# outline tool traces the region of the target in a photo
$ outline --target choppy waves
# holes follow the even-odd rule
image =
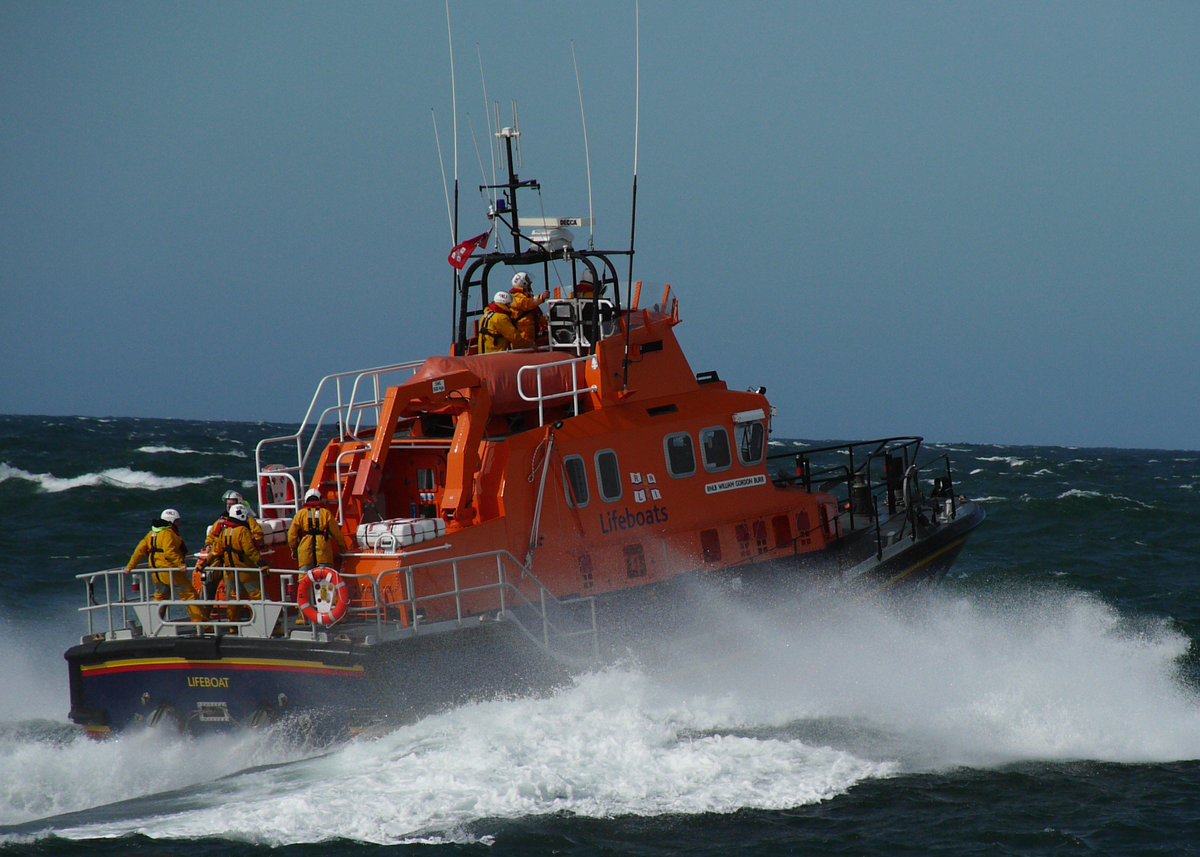
[[[0,461],[0,483],[10,480],[22,480],[32,483],[40,490],[47,493],[56,493],[82,488],[103,486],[116,488],[158,491],[180,488],[187,485],[198,484],[221,479],[221,475],[210,475],[195,477],[162,476],[146,471],[135,470],[125,467],[112,468],[73,477],[58,477],[51,473],[31,473]]]
[[[773,620],[722,607],[728,626],[741,632],[744,647],[732,653],[724,642],[689,647],[689,663],[617,667],[580,677],[573,686],[545,698],[523,698],[471,704],[313,758],[297,758],[295,749],[272,750],[260,738],[248,737],[244,757],[207,745],[161,743],[161,736],[130,736],[102,745],[44,740],[17,753],[19,768],[0,809],[10,824],[24,813],[81,808],[97,798],[79,783],[110,769],[122,770],[108,800],[147,795],[135,804],[8,831],[5,836],[54,835],[78,840],[140,835],[177,840],[211,837],[276,845],[345,839],[371,843],[491,841],[501,820],[563,814],[592,818],[717,813],[797,807],[829,800],[868,780],[967,767],[990,768],[1025,761],[1164,762],[1200,758],[1200,707],[1178,668],[1190,641],[1165,621],[1126,616],[1096,597],[1079,592],[1033,589],[966,599],[945,595],[916,605],[813,601]],[[246,770],[215,782],[238,758],[272,767]]]
[[[155,445],[147,445],[139,447],[134,451],[145,454],[169,454],[192,455],[203,455],[226,456],[246,459],[247,455],[243,450],[197,450],[185,447],[178,447]]]

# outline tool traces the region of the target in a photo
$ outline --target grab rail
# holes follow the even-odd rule
[[[287,475],[298,486],[306,485],[304,472],[329,422],[336,418],[336,437],[343,442],[361,429],[364,414],[373,411],[377,425],[388,385],[382,379],[391,374],[416,371],[426,361],[417,360],[360,370],[355,370],[327,375],[319,382],[299,427],[294,434],[262,439],[256,446],[255,459],[260,514],[267,508],[297,510],[301,495],[296,488],[293,492],[293,504],[267,503],[263,494],[263,477]],[[281,469],[265,471],[264,451],[285,444],[294,444],[294,450],[289,450],[284,459],[295,456],[295,465],[288,460]],[[334,401],[328,404],[322,403],[331,396]]]
[[[179,598],[172,574],[179,572],[193,574],[189,568],[140,568],[127,572],[124,567],[80,574],[75,578],[85,582],[87,603],[78,610],[87,616],[87,634],[83,639],[180,636],[199,636],[236,630],[244,636],[263,638],[286,635],[290,629],[287,608],[296,606],[294,601],[277,600],[266,597],[268,578],[279,578],[279,592],[286,592],[299,576],[295,570],[270,570],[209,566],[206,571],[215,573],[257,576],[259,599]],[[244,619],[218,618],[210,615],[200,622],[171,618],[172,614],[190,608],[206,608],[209,614],[214,607],[246,608],[249,615]],[[167,576],[168,597],[159,601],[152,593],[154,573]],[[103,582],[102,599],[96,586]],[[238,588],[251,588],[239,581]]]
[[[592,354],[546,364],[532,364],[520,367],[517,372],[517,392],[523,401],[537,404],[538,408],[539,426],[545,426],[544,407],[547,402],[568,398],[572,398],[572,409],[577,417],[580,413],[580,396],[597,393],[599,388],[594,385],[580,385],[580,379],[577,374],[577,368],[582,364],[596,359]],[[571,369],[571,390],[554,393],[544,393],[544,371],[558,368],[568,364]],[[533,373],[535,377],[535,391],[531,394],[527,394],[523,383],[528,373]]]
[[[592,661],[599,655],[594,598],[558,599],[526,566],[505,549],[457,557],[432,559],[418,564],[391,569],[376,575],[339,574],[371,595],[371,603],[352,604],[340,627],[363,634],[372,631],[377,640],[419,635],[447,629],[445,622],[425,622],[426,611],[439,602],[452,604],[454,618],[447,621],[460,626],[490,615],[513,622],[528,639],[553,657],[572,662]],[[299,625],[292,616],[298,605],[295,599],[267,597],[269,579],[279,577],[278,591],[284,594],[301,575],[297,571],[245,569],[209,566],[206,571],[257,575],[260,598],[180,599],[172,580],[167,599],[153,600],[150,590],[150,574],[190,570],[186,569],[111,569],[75,575],[86,584],[87,604],[79,609],[88,617],[86,640],[215,635],[235,629],[244,638],[294,637],[305,628],[312,635],[326,631]],[[207,618],[199,622],[171,616],[189,607],[249,608],[245,619]],[[418,596],[420,585],[438,569],[451,571],[452,587]],[[464,566],[473,566],[477,581],[480,568],[494,567],[494,578],[468,586],[462,584]],[[495,597],[486,610],[466,609],[466,601],[491,592]],[[404,597],[389,596],[391,580],[403,580]],[[142,585],[135,593],[129,585],[135,576]]]
[[[888,518],[902,512],[904,517],[900,530],[893,535],[896,540],[905,537],[916,539],[923,506],[930,506],[931,498],[948,500],[948,508],[942,513],[951,520],[957,516],[957,501],[953,493],[953,478],[949,456],[943,453],[918,463],[924,438],[916,436],[899,436],[873,440],[853,442],[772,453],[767,456],[768,462],[794,459],[795,474],[776,474],[774,480],[779,485],[799,484],[807,491],[833,492],[839,499],[839,507],[848,514],[850,532],[856,530],[856,519],[863,519],[874,530],[877,558],[885,547],[882,525]],[[944,476],[933,477],[934,489],[929,499],[921,492],[919,478],[944,462]],[[844,455],[844,461],[830,463],[821,459]]]

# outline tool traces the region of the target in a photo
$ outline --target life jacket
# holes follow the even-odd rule
[[[169,527],[153,527],[149,535],[149,541],[147,563],[150,568],[154,568],[158,567],[156,561],[157,554],[162,553],[163,549],[159,547],[158,542],[159,535]]]
[[[487,308],[481,320],[479,328],[479,353],[491,353],[508,349],[508,340],[501,335],[490,330],[491,320],[498,313],[512,317],[511,311],[495,303],[490,303]]]
[[[301,542],[305,536],[314,538],[314,554],[317,546],[316,539],[321,538],[329,539],[328,526],[322,523],[319,504],[310,506],[306,505],[304,509],[305,519],[305,530]]]
[[[239,527],[246,527],[246,524],[235,519],[224,518],[220,521],[221,529],[217,535],[224,546],[223,557],[225,567],[241,568],[248,567],[245,554],[234,543],[234,537]]]

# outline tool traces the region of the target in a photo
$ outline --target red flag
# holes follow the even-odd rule
[[[466,240],[454,247],[448,257],[449,264],[458,270],[462,269],[475,249],[486,244],[490,236],[490,229],[489,231]]]

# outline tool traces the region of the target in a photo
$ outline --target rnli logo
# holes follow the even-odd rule
[[[187,679],[187,686],[190,688],[215,689],[228,689],[230,685],[230,679],[226,677],[192,676]]]
[[[766,483],[766,477],[763,473],[758,475],[721,481],[722,482],[709,483],[705,485],[705,493],[709,495],[763,485]]]
[[[648,509],[635,511],[627,507],[623,510],[614,510],[600,514],[600,527],[602,535],[657,524],[666,523],[669,519],[669,514],[666,507],[656,505]]]

